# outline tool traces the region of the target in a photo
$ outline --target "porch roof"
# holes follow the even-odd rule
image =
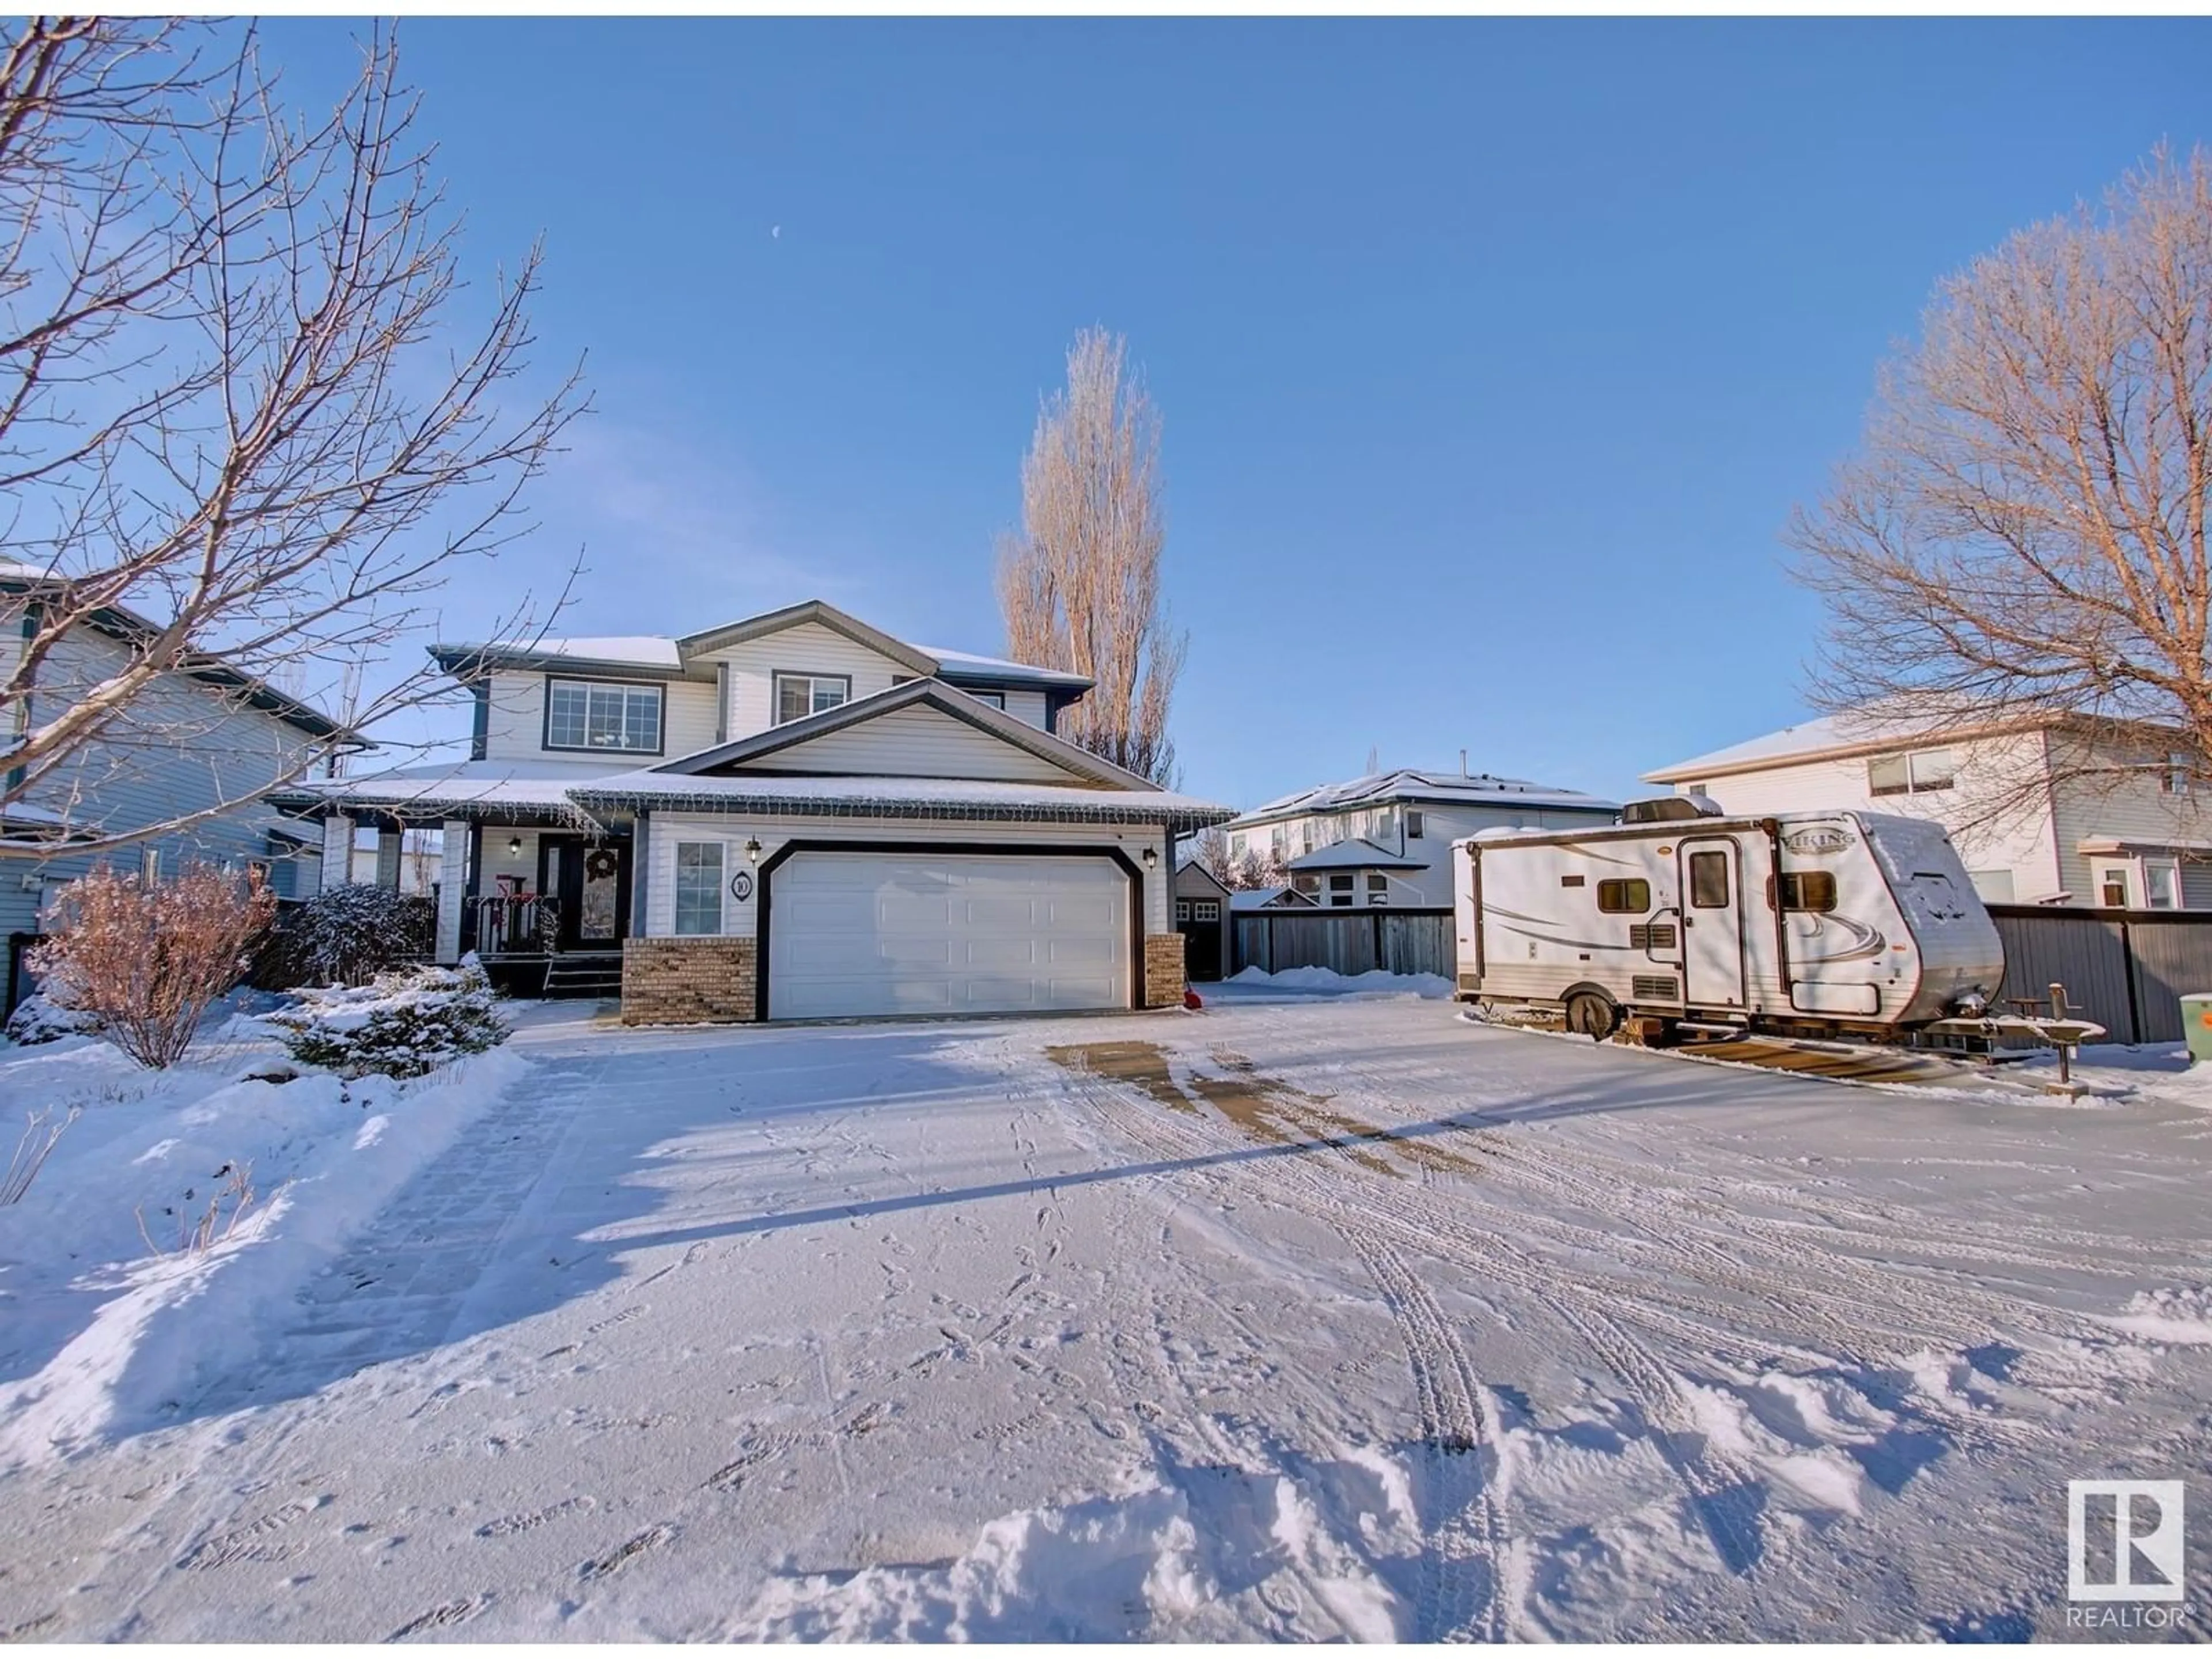
[[[345,811],[356,809],[422,817],[440,814],[497,823],[507,813],[533,818],[579,816],[570,792],[576,785],[611,775],[608,765],[550,761],[472,760],[431,763],[356,777],[300,780],[270,796],[275,805],[297,811]]]
[[[1164,791],[929,777],[743,774],[709,776],[640,770],[573,786],[568,797],[590,813],[624,809],[821,816],[1161,823],[1176,830],[1193,830],[1227,821],[1232,810],[1197,798]]]

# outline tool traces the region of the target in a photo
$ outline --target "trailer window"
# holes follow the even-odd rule
[[[1597,885],[1598,908],[1601,913],[1642,915],[1650,909],[1650,889],[1648,881],[1639,878],[1620,879],[1601,879]]]
[[[1779,878],[1782,909],[1790,912],[1832,913],[1838,904],[1838,882],[1832,872],[1785,872]]]
[[[1725,908],[1730,902],[1727,854],[1718,851],[1692,853],[1688,860],[1691,902],[1693,908]]]

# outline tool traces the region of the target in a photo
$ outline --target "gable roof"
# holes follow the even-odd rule
[[[649,769],[653,773],[696,776],[744,770],[782,750],[905,708],[923,705],[1052,764],[1091,787],[1112,790],[1153,791],[1152,781],[1017,719],[931,677],[918,679]]]
[[[237,700],[316,738],[331,739],[367,749],[375,746],[337,720],[234,665],[217,653],[187,650],[172,672],[238,695]],[[162,632],[161,624],[117,602],[89,611],[82,618],[86,626],[125,645],[138,645]],[[0,559],[0,592],[32,593],[69,586],[66,580],[14,560]]]
[[[810,623],[827,628],[922,677],[992,686],[1029,685],[1081,692],[1096,683],[1085,675],[969,653],[914,645],[894,638],[817,599],[679,637],[646,635],[553,637],[509,641],[437,643],[428,650],[442,670],[464,678],[487,669],[598,671],[639,678],[713,679],[714,665],[694,660],[702,654]]]
[[[1316,849],[1289,861],[1285,867],[1293,871],[1333,869],[1425,870],[1430,866],[1419,860],[1397,854],[1365,838],[1353,837]]]
[[[1228,895],[1232,890],[1201,862],[1191,858],[1179,860],[1175,874],[1176,884],[1179,890],[1185,876],[1194,876],[1224,896]]]
[[[2081,714],[2070,711],[2021,709],[1976,712],[1969,707],[1947,714],[1937,708],[1892,704],[1871,703],[1812,720],[1642,774],[1644,781],[1674,783],[1814,760],[1846,758],[1916,746],[2056,729],[2130,731],[2153,740],[2171,730],[2154,723]]]
[[[1270,801],[1240,816],[1232,824],[1240,827],[1276,819],[1400,803],[1443,805],[1459,804],[1613,813],[1620,804],[1576,791],[1489,775],[1407,768],[1366,775],[1344,782],[1314,787]]]
[[[681,637],[673,641],[685,657],[712,652],[807,623],[820,625],[884,656],[921,676],[933,676],[939,665],[926,653],[875,629],[821,600],[814,599]]]

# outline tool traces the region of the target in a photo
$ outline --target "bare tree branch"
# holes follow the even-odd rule
[[[2212,159],[2200,150],[2181,162],[2163,149],[2110,191],[2102,208],[2027,229],[1940,285],[1917,342],[1885,368],[1859,456],[1841,470],[1825,501],[1792,522],[1802,579],[1825,598],[1829,620],[1814,690],[1830,709],[1873,708],[1882,720],[1936,734],[2064,716],[2075,735],[2051,746],[2052,772],[2027,769],[2021,790],[2045,787],[2050,775],[2120,782],[2154,769],[2212,778],[2212,570],[2206,556],[2207,495],[2212,485]]]
[[[229,711],[280,690],[309,703],[345,697],[426,618],[428,601],[465,560],[489,559],[527,531],[518,504],[586,402],[574,371],[542,395],[526,395],[539,250],[482,296],[468,293],[459,267],[457,218],[442,198],[388,29],[363,42],[358,76],[328,112],[307,118],[279,102],[251,31],[127,19],[30,19],[0,57],[0,806],[59,811],[96,846],[166,833],[291,782],[327,756],[333,742],[302,733],[286,752],[232,763],[219,805],[112,832],[97,819],[104,775],[219,732]],[[431,665],[396,664],[374,691],[332,710],[356,731],[451,690]],[[242,677],[222,703],[158,699],[155,689],[219,659]],[[526,595],[494,631],[501,638],[532,632]],[[88,626],[118,648],[83,648]]]

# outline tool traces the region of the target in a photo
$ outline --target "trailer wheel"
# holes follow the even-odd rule
[[[1611,1037],[1621,1022],[1621,1009],[1608,998],[1596,991],[1579,991],[1568,997],[1565,1011],[1567,1030],[1601,1042]]]

